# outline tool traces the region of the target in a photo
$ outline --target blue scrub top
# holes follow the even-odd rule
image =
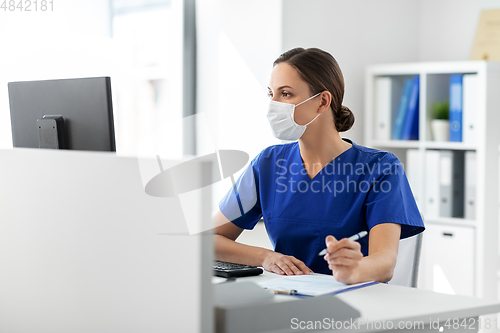
[[[298,258],[316,273],[332,274],[328,264],[318,253],[325,248],[325,239],[327,235],[332,235],[338,239],[349,237],[363,230],[368,231],[377,224],[386,223],[396,223],[401,225],[401,238],[409,237],[422,232],[425,228],[402,166],[397,157],[391,153],[360,146],[349,140],[343,139],[352,144],[351,148],[344,152],[324,167],[314,178],[310,179],[304,167],[298,142],[272,146],[265,149],[254,158],[238,179],[235,185],[219,203],[219,208],[224,215],[237,226],[244,229],[253,229],[257,222],[263,217],[268,234],[275,251]],[[363,255],[368,256],[368,237],[359,240]]]

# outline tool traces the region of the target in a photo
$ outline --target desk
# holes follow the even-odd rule
[[[460,332],[477,332],[479,328],[486,331],[495,331],[497,322],[486,319],[477,319],[482,315],[500,312],[500,302],[492,300],[482,299],[464,296],[448,295],[420,289],[384,284],[378,284],[359,289],[348,291],[331,297],[337,297],[361,312],[361,317],[351,323],[337,323],[326,320],[332,325],[341,325],[345,327],[334,328],[337,332],[356,332],[360,333],[389,331],[396,332],[406,330],[398,328],[407,326],[409,330],[425,333],[430,332],[436,333],[449,331]],[[289,330],[284,330],[279,332],[295,332],[300,331],[299,327],[308,327],[308,318],[297,318],[293,323],[291,318]],[[277,275],[265,271],[262,275],[253,277],[239,278],[237,282],[249,281],[258,282],[277,277]],[[274,302],[301,301],[298,297],[282,295],[275,295]],[[332,330],[332,326],[327,327],[328,324],[321,323],[316,326],[317,332],[324,332],[328,330]],[[335,313],[333,310],[332,315],[330,319],[334,319]]]

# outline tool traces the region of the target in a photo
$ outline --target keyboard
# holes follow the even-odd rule
[[[262,269],[255,266],[233,263],[216,260],[215,259],[213,265],[214,275],[217,276],[227,278],[232,278],[258,275],[263,273]]]

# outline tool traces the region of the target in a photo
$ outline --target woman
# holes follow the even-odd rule
[[[275,137],[284,140],[299,140],[291,143],[268,147],[255,157],[234,186],[222,200],[214,219],[216,224],[215,249],[216,259],[258,266],[277,274],[298,275],[314,272],[332,274],[339,281],[349,284],[373,280],[383,282],[391,280],[396,261],[399,239],[413,236],[425,229],[400,161],[391,153],[362,147],[347,139],[342,139],[338,133],[349,130],[354,122],[354,114],[342,104],[344,92],[344,80],[336,60],[327,52],[313,48],[308,49],[296,48],[282,54],[275,62],[268,89],[270,98],[268,118]],[[241,244],[234,242],[244,229],[252,229],[262,216],[275,251]],[[368,236],[357,241],[347,239],[360,231],[369,231]],[[317,255],[325,246],[328,254],[321,256]]]

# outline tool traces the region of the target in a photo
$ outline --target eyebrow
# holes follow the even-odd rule
[[[281,90],[285,88],[289,88],[293,89],[291,86],[285,85],[283,86],[282,86],[278,88],[277,89],[277,90]],[[272,90],[269,86],[268,89],[268,90]]]

